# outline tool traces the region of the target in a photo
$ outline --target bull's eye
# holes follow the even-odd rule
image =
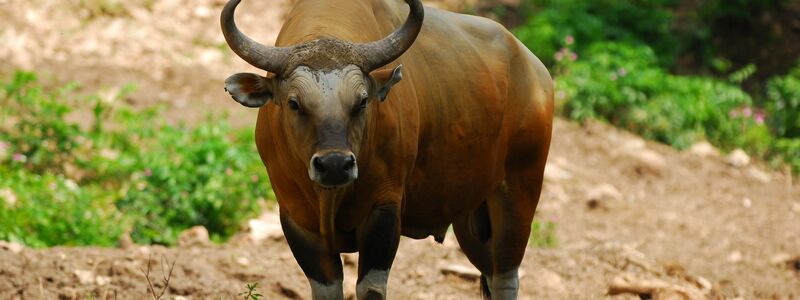
[[[299,113],[303,113],[302,112],[301,108],[297,100],[293,98],[290,98],[288,101],[288,106],[294,111]]]
[[[354,107],[353,112],[355,114],[361,113],[362,112],[366,109],[368,102],[368,97],[366,96],[362,96],[358,106]]]

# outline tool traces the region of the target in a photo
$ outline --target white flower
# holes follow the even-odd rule
[[[115,160],[119,158],[119,152],[116,151],[111,149],[106,148],[102,148],[99,153],[101,157],[110,160]]]
[[[17,197],[14,192],[10,189],[9,188],[5,188],[0,190],[0,198],[2,198],[9,206],[13,206],[15,205],[17,201]]]
[[[67,179],[64,181],[64,185],[70,190],[74,191],[78,190],[79,186],[72,180],[71,179]]]

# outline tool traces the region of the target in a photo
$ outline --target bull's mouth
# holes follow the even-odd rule
[[[348,180],[343,183],[337,184],[326,183],[319,180],[314,180],[312,177],[312,179],[318,186],[324,190],[334,190],[346,187],[356,180],[355,176],[350,180]]]

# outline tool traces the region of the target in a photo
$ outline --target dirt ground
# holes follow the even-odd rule
[[[680,152],[597,122],[578,124],[559,119],[556,123],[545,185],[536,220],[556,223],[556,245],[549,248],[529,248],[522,266],[521,299],[640,299],[637,295],[608,296],[609,286],[624,278],[637,283],[645,279],[697,299],[800,299],[800,186],[784,173],[770,170],[757,161],[737,168],[728,163],[725,155],[701,149]],[[117,1],[88,1],[0,0],[0,75],[19,68],[36,70],[53,85],[75,80],[83,83],[83,91],[112,94],[126,83],[136,83],[139,91],[123,100],[139,107],[165,103],[171,120],[192,122],[211,112],[225,111],[236,126],[253,126],[255,111],[241,108],[222,92],[223,79],[234,72],[255,71],[225,49],[217,24],[217,14],[224,0],[205,0]],[[152,277],[157,289],[162,271],[159,260],[162,256],[175,263],[166,299],[240,299],[246,283],[257,282],[265,299],[309,299],[307,283],[281,236],[257,242],[239,237],[224,245],[188,246],[169,248],[136,245],[117,249],[79,248],[23,249],[0,245],[0,299],[147,299],[147,283],[141,269],[152,259]],[[441,245],[431,240],[403,239],[391,274],[389,292],[391,299],[479,299],[478,283],[452,235]],[[273,42],[288,4],[285,0],[244,2],[237,19],[245,32],[267,44]],[[357,259],[350,255],[345,257],[346,295],[353,294]],[[466,274],[455,275],[442,272],[455,266],[468,266]],[[118,3],[117,8],[96,9],[97,3]]]

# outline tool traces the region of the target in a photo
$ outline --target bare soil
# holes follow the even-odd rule
[[[764,167],[759,161],[743,167],[730,166],[723,155],[702,156],[692,151],[681,152],[597,122],[577,124],[557,119],[544,191],[536,220],[556,223],[556,244],[548,248],[529,248],[522,266],[521,295],[523,299],[639,299],[637,295],[608,296],[609,285],[621,276],[662,281],[676,290],[698,291],[703,299],[800,299],[800,186],[787,175]],[[53,85],[76,80],[83,83],[84,91],[111,94],[125,84],[134,81],[140,90],[124,100],[138,107],[165,104],[171,120],[193,122],[211,113],[227,112],[235,126],[253,126],[255,113],[236,104],[221,90],[224,78],[236,72],[258,72],[231,55],[223,45],[216,18],[224,0],[162,0],[146,6],[147,1],[88,1],[0,0],[0,73],[6,74],[17,68],[37,70]],[[116,249],[90,248],[14,249],[0,245],[0,299],[148,299],[148,288],[142,270],[152,260],[152,277],[157,289],[162,271],[159,261],[162,256],[176,263],[165,299],[240,299],[246,283],[257,282],[264,299],[308,299],[310,295],[306,281],[282,237],[255,242],[239,237],[226,244],[189,247],[132,246]],[[389,293],[392,299],[479,299],[478,281],[468,275],[444,274],[441,269],[458,264],[472,268],[450,235],[442,245],[430,240],[403,239],[391,275]],[[287,0],[245,1],[237,18],[244,31],[264,43],[273,42],[288,4]],[[357,268],[354,255],[345,256],[346,295],[352,296]],[[101,2],[122,4],[121,12],[93,13],[90,5]]]

